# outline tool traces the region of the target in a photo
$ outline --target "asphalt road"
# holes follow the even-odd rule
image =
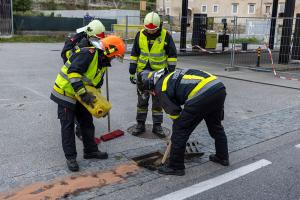
[[[57,118],[57,105],[49,100],[49,96],[56,76],[62,64],[60,56],[60,50],[63,44],[0,44],[0,56],[1,60],[0,69],[0,150],[0,193],[22,185],[26,185],[39,181],[48,181],[61,176],[70,174],[65,165],[65,159],[61,148],[60,127]],[[197,57],[180,57],[178,66],[183,67],[193,67],[206,70],[212,73],[226,75],[221,78],[227,88],[228,95],[226,100],[224,124],[231,140],[237,143],[229,145],[233,149],[243,149],[253,139],[268,140],[273,137],[272,133],[276,132],[275,136],[288,134],[287,141],[300,143],[299,138],[295,137],[300,132],[292,134],[290,130],[296,130],[300,128],[297,118],[300,104],[300,90],[261,84],[267,82],[296,87],[300,84],[287,81],[274,79],[270,74],[251,72],[224,72],[226,65],[214,64],[203,61]],[[245,150],[234,151],[231,155],[232,164],[231,168],[224,168],[209,162],[188,169],[186,174],[183,178],[171,177],[163,177],[150,181],[135,184],[139,186],[130,187],[101,196],[96,197],[96,199],[141,199],[145,196],[150,197],[146,199],[156,198],[227,172],[252,162],[252,158],[257,160],[256,155],[265,152],[264,148],[268,146],[272,149],[278,144],[284,144],[279,140],[271,145],[262,145],[261,149],[256,145],[252,146],[256,153],[251,155]],[[128,70],[129,61],[123,63],[113,62],[113,67],[109,69],[110,96],[113,107],[111,111],[112,121],[112,130],[119,128],[125,130],[135,123],[136,97],[136,90],[134,85],[130,84]],[[147,140],[134,137],[127,133],[124,137],[100,145],[101,149],[107,151],[111,155],[121,152],[125,153],[129,151],[139,153],[141,148],[154,146],[163,142],[156,140]],[[86,164],[88,167],[82,169],[89,171],[92,167],[103,170],[118,164],[119,161],[111,157],[106,161],[87,163],[82,159],[82,144],[77,142],[78,160],[81,165]],[[107,131],[106,126],[106,119],[94,120],[96,128],[96,135],[99,136]],[[285,123],[264,127],[263,134],[258,136],[256,128],[262,126],[270,120],[279,121],[283,119]],[[276,159],[267,153],[265,157],[259,158],[269,160],[273,163],[264,169],[281,170],[276,168]],[[207,131],[203,122],[195,131],[197,134]],[[243,81],[225,77],[232,76],[249,80],[255,80],[262,83]],[[165,117],[164,127],[171,128],[171,121]],[[239,137],[233,134],[234,131],[242,134],[247,132],[247,138]],[[256,137],[248,136],[250,134],[256,134]],[[150,115],[147,122],[151,123]],[[277,160],[284,162],[283,158]],[[154,172],[153,176],[158,177]]]
[[[259,199],[270,200],[300,200],[300,183],[299,179],[300,173],[300,150],[299,146],[300,140],[299,130],[285,135],[244,149],[231,154],[231,167],[225,167],[209,162],[197,167],[190,169],[186,176],[182,177],[168,176],[164,176],[161,178],[139,186],[113,193],[104,197],[94,198],[97,199],[134,199],[136,200],[149,199],[161,200],[166,199],[179,200],[183,199],[196,200],[208,199],[221,200],[255,200]],[[260,168],[255,168],[251,165],[262,162],[270,162]],[[227,175],[230,177],[238,176],[229,181],[225,179]],[[225,182],[217,185],[221,181]],[[195,195],[191,195],[194,191]]]

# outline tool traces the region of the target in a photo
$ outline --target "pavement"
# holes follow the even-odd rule
[[[45,190],[39,190],[41,184],[35,188],[33,184],[40,182],[47,184],[61,179],[66,180],[76,173],[72,173],[67,170],[61,145],[60,126],[57,117],[57,105],[50,100],[49,96],[56,76],[62,64],[60,57],[61,43],[53,44],[43,44],[1,43],[0,48],[0,55],[2,62],[0,66],[0,125],[0,190],[4,195],[12,191],[28,192],[33,198],[36,193],[31,193],[37,189],[40,196]],[[220,76],[227,88],[228,95],[225,105],[225,114],[224,127],[228,136],[229,148],[231,154],[275,138],[300,130],[300,124],[299,120],[300,114],[300,85],[298,81],[283,80],[274,77],[272,73],[252,71],[241,69],[237,71],[225,71],[229,64],[212,59],[208,60],[190,56],[188,57],[179,57],[178,67],[187,68],[198,68]],[[111,111],[111,121],[112,129],[123,129],[126,135],[117,139],[99,144],[100,149],[109,152],[109,159],[104,161],[86,160],[82,159],[82,144],[77,140],[78,159],[82,176],[91,172],[108,172],[121,166],[133,163],[131,158],[156,150],[165,151],[165,142],[158,139],[136,138],[125,131],[135,123],[135,116],[137,99],[135,86],[130,84],[128,72],[129,61],[122,63],[114,61],[109,71],[109,79],[110,97],[113,107]],[[102,184],[87,188],[80,188],[79,192],[68,193],[67,198],[74,199],[108,199],[108,195],[117,194],[116,191],[126,191],[163,177],[156,172],[140,168],[129,172],[126,176],[122,173],[117,174],[121,179],[110,184]],[[205,153],[204,158],[192,160],[186,163],[188,177],[192,171],[207,163],[209,153],[214,152],[213,140],[209,136],[204,123],[201,123],[195,130],[190,139],[200,141],[202,149]],[[96,137],[107,132],[107,119],[95,119]],[[171,120],[164,117],[164,124],[165,128],[171,128]],[[123,199],[120,195],[110,199]],[[151,123],[151,117],[148,117],[148,123]],[[6,199],[14,199],[13,195]],[[116,170],[112,171],[116,174]]]

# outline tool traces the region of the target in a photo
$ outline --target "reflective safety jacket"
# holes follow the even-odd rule
[[[158,32],[152,35],[148,33],[143,29],[136,36],[132,50],[130,58],[130,68],[129,70],[130,74],[134,74],[137,72],[143,71],[145,69],[153,71],[157,71],[166,67],[170,68],[170,71],[174,71],[177,61],[177,54],[175,45],[173,40],[170,34],[164,29],[159,30]]]
[[[201,99],[206,97],[218,90],[225,87],[217,77],[209,73],[200,70],[192,69],[177,69],[173,72],[165,75],[159,79],[155,87],[155,91],[157,95],[161,98],[162,106],[165,111],[169,116],[170,118],[174,119],[178,118],[182,110],[181,105],[191,105],[196,102],[199,102]]]
[[[103,81],[103,77],[107,68],[110,64],[109,60],[103,55],[103,51],[96,49],[92,47],[78,49],[65,64],[61,69],[56,79],[50,98],[57,103],[64,106],[68,107],[72,109],[75,108],[76,101],[75,97],[75,93],[79,94],[79,95],[85,92],[85,85],[89,85],[93,86],[97,88],[101,87]]]
[[[91,46],[87,38],[87,37],[86,33],[82,32],[76,34],[70,38],[66,39],[64,46],[61,52],[61,56],[63,60],[63,64],[64,63],[74,54],[76,50],[80,48],[87,47]]]

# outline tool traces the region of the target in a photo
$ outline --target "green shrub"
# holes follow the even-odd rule
[[[259,39],[254,37],[249,37],[251,38],[241,38],[235,39],[235,43],[244,43],[253,44],[257,44],[261,43],[261,39],[260,41]],[[231,42],[233,42],[232,38],[230,41]]]

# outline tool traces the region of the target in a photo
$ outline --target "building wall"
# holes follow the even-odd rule
[[[271,16],[272,8],[272,4],[273,0],[189,0],[188,4],[189,10],[190,8],[192,14],[197,13],[206,13],[210,16],[218,17],[227,16],[251,17],[267,17]],[[162,11],[163,7],[163,1],[165,1],[166,14],[175,17],[179,17],[181,14],[181,8],[182,0],[157,0],[157,9]],[[232,4],[236,3],[238,6],[238,12],[233,14],[232,10]],[[296,0],[296,5],[295,14],[300,12],[300,1]],[[255,13],[249,13],[249,5],[252,4],[255,6]],[[279,0],[279,9],[281,8],[283,11],[285,0]],[[218,12],[213,12],[214,5],[218,6]],[[206,6],[207,12],[202,12],[202,6]],[[270,6],[270,11],[268,14],[266,11],[266,6]]]

